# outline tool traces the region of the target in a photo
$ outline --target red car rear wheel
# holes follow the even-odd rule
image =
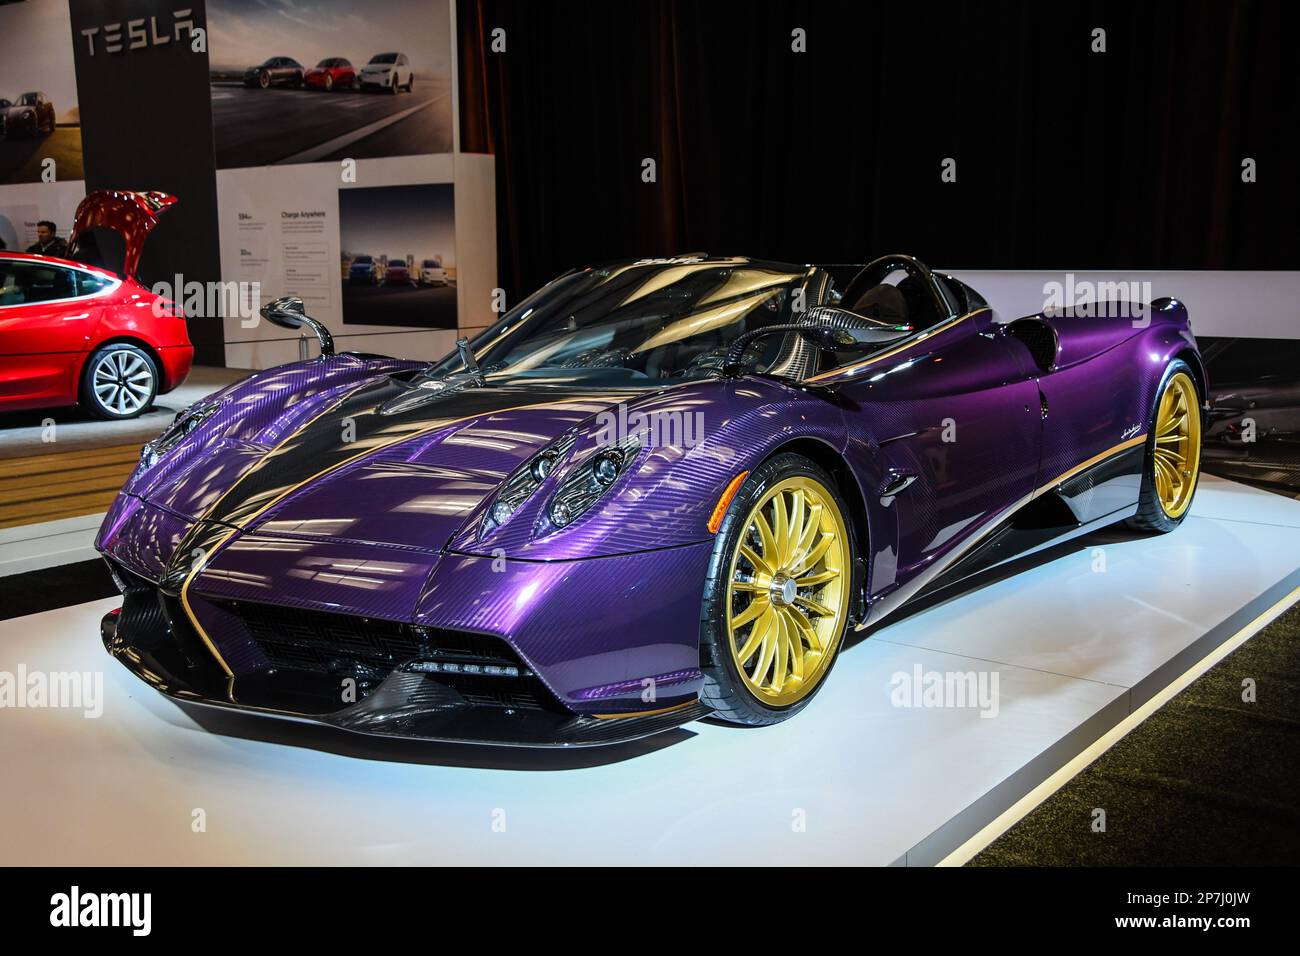
[[[149,409],[157,395],[160,384],[159,370],[153,358],[144,350],[134,345],[118,342],[104,346],[92,353],[82,371],[81,400],[86,409],[97,418],[121,420],[135,418]]]

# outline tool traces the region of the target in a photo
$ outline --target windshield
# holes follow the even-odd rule
[[[396,62],[397,56],[396,52],[376,55],[370,62],[372,64],[392,64]]]
[[[473,342],[474,354],[483,372],[492,380],[564,381],[568,383],[647,385],[717,375],[730,344],[745,331],[793,321],[792,294],[807,281],[810,269],[739,259],[695,259],[651,260],[571,273],[561,277],[515,308]],[[747,366],[766,369],[779,354],[783,335],[759,338],[745,355]],[[433,376],[462,370],[455,353],[429,369]]]
[[[373,261],[369,255],[359,255],[354,258],[353,263],[355,265],[365,265],[369,264]]]
[[[422,267],[430,269],[440,267],[439,263],[435,260],[425,259],[422,264]]]
[[[38,104],[38,94],[34,93],[25,93],[20,97],[19,104],[25,106],[33,106]]]
[[[393,257],[389,257],[388,264],[390,268],[406,268],[407,264],[404,257],[391,256]]]

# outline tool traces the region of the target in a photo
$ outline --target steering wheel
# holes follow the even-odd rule
[[[841,299],[844,307],[851,310],[856,302],[871,289],[881,285],[886,277],[898,270],[902,270],[919,285],[926,290],[933,301],[937,316],[942,320],[957,315],[957,310],[936,278],[926,265],[914,257],[901,254],[892,254],[877,258],[862,268],[850,282]]]

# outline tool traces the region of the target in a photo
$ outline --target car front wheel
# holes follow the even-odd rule
[[[83,371],[81,390],[82,402],[90,413],[99,418],[120,420],[134,418],[146,411],[152,404],[158,392],[159,382],[158,370],[151,356],[142,349],[126,343],[115,343],[100,348],[92,354]]]
[[[853,585],[854,550],[847,510],[830,474],[809,459],[784,452],[763,464],[744,480],[720,525],[706,583],[701,620],[701,664],[705,679],[700,698],[724,721],[748,725],[774,724],[790,717],[806,706],[825,681],[839,652],[848,625]]]

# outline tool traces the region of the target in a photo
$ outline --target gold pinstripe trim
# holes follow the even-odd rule
[[[234,676],[233,672],[207,633],[199,622],[189,603],[187,594],[190,581],[197,572],[206,568],[208,560],[230,538],[228,533],[215,547],[205,552],[201,562],[193,567],[182,584],[180,596],[182,606],[201,639],[222,668],[228,680],[228,696],[233,700],[229,685]],[[281,449],[316,421],[339,407],[352,394],[350,390],[287,436],[256,465],[242,476],[213,503],[195,523],[194,528],[210,516],[220,504],[243,480],[272,455]]]
[[[181,592],[181,602],[188,618],[203,642],[222,668],[229,682],[234,676],[233,672],[205,630],[199,622],[190,605],[187,594],[190,581],[196,572],[206,566],[206,554],[201,565],[192,570],[182,585]],[[228,540],[228,536],[220,541],[213,551],[215,552]],[[228,685],[228,696],[232,695]]]
[[[564,406],[564,402],[549,401],[515,406],[484,412],[444,421],[393,439],[358,453],[342,461],[323,469],[283,491],[229,531],[203,555],[202,560],[193,567],[183,582],[180,594],[182,605],[196,631],[229,678],[235,675],[199,622],[188,600],[188,590],[195,576],[206,568],[210,559],[215,556],[234,535],[301,487],[353,462],[401,442],[411,440],[462,422],[523,409]],[[332,411],[353,393],[349,392],[328,409],[315,416],[295,431],[262,460],[268,459],[317,420]],[[212,505],[200,520],[205,520],[227,496],[239,486],[238,481]]]
[[[1104,460],[1130,448],[1145,442],[1148,434],[1145,432],[1114,446],[1073,467],[1049,482],[1040,486],[1032,493],[1031,497],[1036,497],[1075,475]]]
[[[866,367],[918,345],[932,337],[950,329],[965,320],[982,312],[992,312],[991,308],[983,307],[946,321],[923,332],[915,338],[895,348],[863,360],[804,379],[803,382],[816,382],[843,375]]]

